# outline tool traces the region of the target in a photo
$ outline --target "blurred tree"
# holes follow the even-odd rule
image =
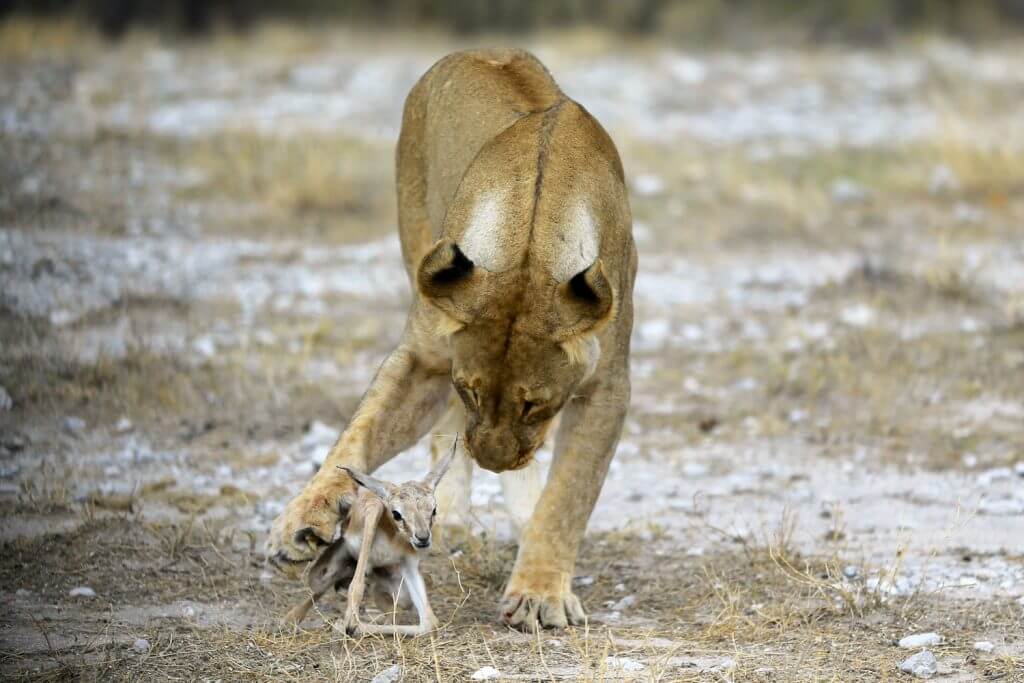
[[[759,33],[770,27],[796,28],[813,38],[877,42],[904,31],[927,29],[968,36],[1024,26],[1024,0],[749,0],[230,0],[0,0],[0,16],[14,12],[37,14],[73,13],[92,21],[110,36],[119,36],[132,25],[140,24],[193,34],[206,32],[218,24],[239,28],[266,17],[319,21],[323,18],[385,26],[415,26],[429,24],[463,34],[494,32],[520,33],[543,28],[593,24],[613,31],[685,36],[691,40],[744,31]]]

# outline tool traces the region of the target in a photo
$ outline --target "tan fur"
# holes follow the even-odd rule
[[[310,596],[290,611],[283,620],[284,625],[298,625],[321,596],[329,589],[347,587],[347,611],[339,629],[351,634],[423,635],[436,628],[437,622],[426,595],[425,586],[419,571],[419,552],[429,547],[436,511],[435,490],[451,464],[457,449],[457,438],[449,454],[435,463],[431,471],[423,481],[413,481],[394,486],[347,467],[341,467],[359,487],[340,537],[323,551],[306,574]],[[415,605],[419,618],[418,626],[362,624],[359,613],[368,578],[378,604],[386,610],[389,604],[397,607],[409,602]]]
[[[467,450],[476,463],[497,473],[527,466],[557,415],[561,415],[551,473],[525,528],[501,610],[506,623],[522,628],[580,623],[584,613],[569,585],[582,536],[614,452],[629,401],[629,350],[636,257],[622,166],[611,139],[585,109],[565,96],[535,57],[516,49],[455,53],[435,64],[412,90],[406,102],[397,157],[399,224],[403,256],[415,294],[403,339],[381,367],[351,421],[318,474],[275,521],[269,544],[278,563],[309,561],[319,544],[330,540],[345,501],[352,501],[351,483],[334,466],[344,464],[370,471],[419,439],[444,413],[453,385],[463,409]],[[473,263],[459,244],[463,237],[482,263]]]

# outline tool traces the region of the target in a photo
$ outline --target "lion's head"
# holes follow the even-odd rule
[[[525,467],[541,444],[552,421],[580,385],[594,371],[601,352],[595,329],[612,314],[614,296],[599,259],[563,284],[532,276],[526,271],[491,273],[476,267],[454,242],[441,240],[423,261],[418,273],[418,285],[423,296],[441,311],[452,348],[452,383],[467,412],[466,440],[470,454],[484,468],[496,472]]]

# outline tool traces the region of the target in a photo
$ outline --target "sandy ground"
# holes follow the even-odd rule
[[[0,76],[0,484],[1,666],[7,676],[50,678],[368,679],[396,664],[405,680],[462,680],[484,665],[523,680],[896,680],[908,651],[895,643],[905,635],[935,630],[939,679],[1024,681],[1024,144],[1022,44],[976,48],[932,40],[871,52],[837,48],[694,52],[580,32],[527,40],[568,92],[602,120],[620,146],[630,183],[640,257],[631,413],[581,557],[576,586],[592,619],[585,630],[525,636],[501,629],[494,611],[515,551],[496,476],[476,473],[473,535],[441,542],[427,563],[442,632],[418,641],[347,640],[312,617],[305,632],[279,634],[274,622],[302,588],[266,570],[261,549],[269,523],[311,475],[401,329],[409,292],[396,240],[391,160],[404,94],[422,71],[456,44],[445,38],[276,30],[181,46],[138,35],[117,48],[44,34],[36,49],[4,53]],[[381,470],[394,479],[422,471],[428,457],[423,443]]]

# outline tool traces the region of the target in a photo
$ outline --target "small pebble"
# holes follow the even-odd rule
[[[114,431],[119,434],[130,432],[133,428],[133,424],[129,418],[122,416],[118,421],[115,426]]]
[[[865,201],[868,197],[868,192],[859,184],[848,178],[839,178],[832,183],[830,190],[833,200],[839,203],[851,203]]]
[[[65,431],[73,435],[78,435],[84,431],[86,427],[86,422],[81,418],[73,416],[68,416],[63,421],[62,425]]]
[[[646,174],[641,174],[635,177],[633,182],[634,188],[639,195],[644,196],[649,196],[661,193],[665,188],[665,182],[661,177],[648,173]]]
[[[8,411],[12,409],[13,405],[13,399],[7,391],[5,387],[0,386],[0,411]]]
[[[137,653],[141,654],[145,654],[149,652],[150,648],[150,644],[148,640],[143,638],[137,638],[133,644],[133,648]]]
[[[401,678],[402,670],[399,665],[392,665],[392,666],[378,673],[371,679],[371,683],[397,683]]]
[[[485,666],[475,671],[471,676],[471,680],[491,680],[499,678],[501,675],[499,671],[493,667],[489,666]]]
[[[636,597],[633,595],[628,595],[615,602],[610,608],[615,611],[621,611],[633,606],[636,602]]]
[[[203,357],[210,358],[217,354],[217,346],[215,340],[211,337],[205,335],[194,340],[192,344],[192,349]]]
[[[584,576],[579,576],[574,578],[573,581],[574,584],[580,586],[587,586],[592,585],[595,581],[593,576],[586,575]]]
[[[849,565],[843,568],[843,575],[848,579],[854,579],[858,577],[859,573],[859,568],[853,565]]]
[[[614,590],[617,592],[623,592],[627,589],[624,583],[619,583],[614,586]]]
[[[978,641],[973,644],[974,650],[985,653],[991,653],[994,648],[994,644],[989,641]]]
[[[609,656],[605,658],[605,662],[608,668],[620,670],[626,672],[637,672],[642,671],[646,668],[644,664],[636,660],[626,657]]]
[[[900,665],[900,671],[907,673],[919,678],[926,679],[930,678],[936,674],[938,669],[938,665],[935,657],[930,651],[925,650],[904,660]]]
[[[903,638],[899,642],[899,647],[906,649],[915,649],[933,646],[943,643],[942,635],[932,632],[910,635]]]
[[[80,597],[91,598],[96,597],[96,592],[91,587],[85,586],[80,586],[72,589],[68,592],[70,597]]]

